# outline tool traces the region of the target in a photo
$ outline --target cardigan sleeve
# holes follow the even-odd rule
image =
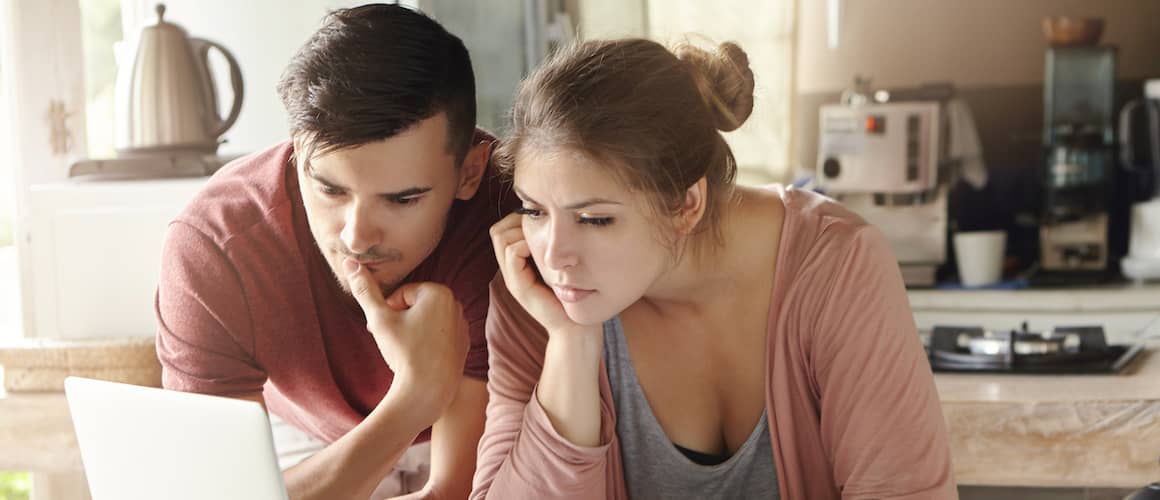
[[[606,497],[608,481],[608,457],[615,426],[602,425],[600,447],[578,447],[557,433],[535,396],[547,342],[547,333],[509,294],[499,275],[491,283],[491,302],[486,327],[489,355],[488,400],[485,429],[478,447],[477,467],[473,482],[472,499],[597,499]]]
[[[830,289],[818,313],[811,357],[814,381],[819,394],[822,443],[833,467],[833,479],[844,499],[957,499],[947,432],[929,363],[921,346],[898,266],[883,235],[874,227],[866,225],[856,229],[842,259],[835,263],[834,274],[827,281]]]

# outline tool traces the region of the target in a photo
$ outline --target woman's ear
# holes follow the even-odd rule
[[[467,153],[459,169],[459,183],[455,197],[461,200],[469,200],[474,196],[480,185],[490,159],[494,141],[484,141],[473,145]]]
[[[701,177],[685,191],[684,197],[676,215],[677,229],[680,234],[687,235],[693,231],[703,217],[706,209],[707,197],[707,181],[705,177]]]

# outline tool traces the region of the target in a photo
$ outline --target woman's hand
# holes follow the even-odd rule
[[[551,334],[559,332],[578,332],[586,329],[569,318],[559,300],[548,286],[540,279],[531,256],[530,248],[524,236],[521,215],[513,212],[491,227],[490,233],[498,265],[508,290],[521,306]]]

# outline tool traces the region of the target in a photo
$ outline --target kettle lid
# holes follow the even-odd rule
[[[155,30],[174,31],[183,35],[187,36],[185,30],[178,25],[169,21],[164,18],[167,9],[164,3],[157,3],[155,6],[155,10],[157,17],[156,21],[153,25],[148,25],[142,28],[143,31]]]

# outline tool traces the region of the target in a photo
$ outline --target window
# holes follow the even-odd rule
[[[14,244],[14,234],[15,204],[13,200],[14,188],[14,173],[11,162],[0,160],[0,339],[19,337],[20,326],[19,319],[20,311],[18,271],[19,267]],[[0,150],[8,151],[9,135],[9,120],[0,118]],[[0,117],[8,117],[8,107],[5,101],[3,70],[0,66]],[[7,486],[0,484],[0,493],[4,492]],[[5,476],[3,480],[11,482],[12,478]]]
[[[121,0],[80,0],[85,86],[87,147],[89,157],[108,157],[114,154],[113,126],[108,125],[114,122],[114,89],[117,67],[113,45],[122,40],[122,23]]]
[[[675,43],[687,34],[706,37],[716,43],[735,41],[747,52],[756,82],[754,111],[744,125],[735,131],[725,134],[738,162],[740,183],[757,184],[790,180],[791,108],[794,72],[795,4],[794,0],[727,0],[719,2],[707,2],[696,0],[647,1],[645,16],[648,36],[663,43]]]
[[[686,35],[716,43],[735,41],[747,52],[756,82],[754,111],[742,127],[724,135],[734,152],[739,168],[738,182],[744,184],[760,184],[789,181],[793,174],[790,158],[792,131],[791,126],[795,61],[797,0],[724,0],[720,2],[706,2],[702,0],[641,0],[637,3],[617,0],[579,0],[579,30],[584,38],[609,38],[629,36],[644,36],[667,45],[681,41]]]

